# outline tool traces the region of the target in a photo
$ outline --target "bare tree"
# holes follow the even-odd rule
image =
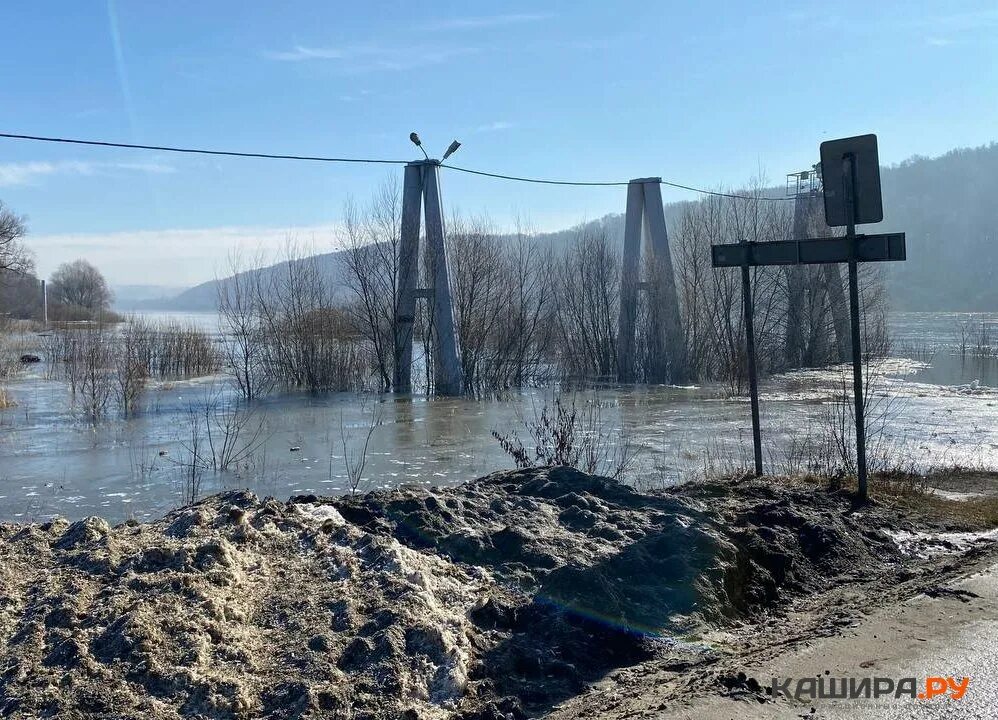
[[[551,247],[544,248],[518,223],[515,235],[506,245],[507,282],[510,286],[508,305],[502,316],[500,339],[502,370],[508,384],[514,387],[521,387],[529,383],[542,382],[549,379],[548,354],[553,344],[555,278],[550,269],[556,264]]]
[[[260,259],[251,267],[247,267],[239,253],[233,253],[229,259],[229,278],[217,282],[218,292],[217,303],[224,340],[222,347],[225,371],[232,376],[243,398],[249,401],[257,398],[268,391],[273,381],[267,362],[266,336],[262,325],[258,294],[254,292],[255,285],[251,273],[263,265]]]
[[[26,232],[25,218],[14,213],[0,201],[0,272],[24,273],[30,269],[31,261],[30,255],[21,241]]]
[[[59,265],[51,278],[51,297],[58,303],[72,307],[83,308],[92,312],[99,312],[109,309],[113,297],[106,280],[96,267],[84,259],[77,260]]]
[[[400,300],[400,279],[401,195],[397,181],[392,177],[383,184],[369,206],[362,210],[352,203],[347,204],[345,215],[346,237],[346,264],[343,281],[353,294],[353,302],[348,305],[348,310],[358,331],[372,347],[376,372],[383,391],[392,389],[406,338],[402,338],[396,331],[396,318]]]
[[[458,336],[461,349],[461,360],[465,389],[473,393],[501,381],[503,353],[499,336],[504,314],[510,306],[512,285],[507,282],[508,267],[501,240],[486,218],[474,219],[469,222],[455,215],[448,223],[447,250]]]
[[[620,264],[618,255],[612,247],[605,231],[585,229],[576,238],[563,257],[558,268],[557,319],[562,348],[563,371],[576,378],[589,378],[595,376],[610,376],[616,374],[616,347],[618,308],[620,287]]]

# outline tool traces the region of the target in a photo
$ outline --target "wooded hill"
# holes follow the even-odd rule
[[[884,223],[863,228],[869,232],[906,231],[908,241],[908,261],[891,265],[887,273],[891,308],[898,310],[998,311],[998,160],[998,143],[986,146],[955,150],[936,158],[916,157],[883,169]],[[141,303],[146,308],[195,311],[214,309],[217,292],[216,281],[209,281],[168,299]],[[557,248],[565,246],[583,230],[602,229],[620,247],[623,236],[623,214],[612,214],[574,228],[538,235],[538,239]],[[338,284],[342,278],[343,253],[335,252],[321,255],[321,264],[331,281]],[[673,231],[687,203],[673,203],[666,205],[666,216]],[[783,194],[783,188],[773,188],[772,194]],[[249,272],[273,272],[272,267]]]

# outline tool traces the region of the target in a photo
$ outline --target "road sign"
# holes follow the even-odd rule
[[[853,393],[856,435],[856,454],[859,497],[866,501],[868,491],[865,451],[865,430],[858,278],[858,263],[874,261],[902,261],[906,259],[905,233],[856,235],[856,224],[881,222],[883,216],[876,136],[872,134],[824,142],[820,148],[826,221],[829,226],[847,226],[845,237],[819,238],[755,243],[743,241],[737,244],[712,245],[712,263],[714,267],[741,267],[752,416],[756,474],[762,475],[761,436],[759,422],[755,352],[751,313],[750,266],[848,263],[853,367]]]
[[[712,263],[714,267],[725,267],[837,263],[848,262],[853,259],[862,262],[891,261],[902,261],[906,259],[905,233],[890,233],[839,237],[753,243],[726,244],[712,246]]]
[[[861,235],[829,238],[809,239],[799,242],[800,260],[801,264],[844,263],[853,260],[861,262],[890,261],[902,261],[906,259],[905,233],[892,233],[888,234]]]
[[[821,165],[826,222],[830,226],[837,227],[852,224],[878,223],[883,220],[879,159],[876,134],[858,136],[823,142],[820,147]],[[847,168],[851,164],[851,172]]]
[[[794,240],[761,243],[745,242],[734,244],[712,245],[712,263],[714,267],[736,267],[744,265],[752,266],[765,265],[788,265],[799,264],[799,254],[798,241]]]

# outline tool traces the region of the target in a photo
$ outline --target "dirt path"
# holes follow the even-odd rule
[[[965,696],[957,700],[942,696],[928,700],[893,698],[849,700],[818,699],[813,701],[769,700],[766,691],[750,692],[743,685],[732,689],[691,687],[687,698],[676,698],[676,677],[660,673],[658,685],[654,669],[638,684],[614,678],[595,689],[594,696],[618,700],[599,709],[600,719],[652,717],[663,720],[702,720],[812,718],[844,719],[861,718],[985,718],[998,716],[998,564],[992,554],[978,561],[971,573],[934,587],[908,600],[875,608],[833,636],[804,640],[763,659],[749,659],[741,666],[749,685],[754,677],[764,688],[777,678],[827,677],[832,678],[917,678],[919,691],[926,676],[971,677]],[[554,718],[584,717],[594,702],[592,697],[587,701],[569,703],[550,715]]]

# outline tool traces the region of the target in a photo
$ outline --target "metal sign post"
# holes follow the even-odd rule
[[[755,469],[756,477],[763,475],[763,470],[758,392],[753,314],[754,316],[750,277],[750,267],[748,261],[748,252],[741,266],[744,317],[746,340],[747,366],[749,381],[750,399],[753,430],[753,442]],[[748,241],[742,240],[742,244],[748,246]]]
[[[860,498],[864,500],[868,497],[868,483],[865,448],[865,422],[863,385],[860,316],[858,280],[858,263],[855,227],[856,208],[855,197],[855,160],[850,153],[842,158],[843,172],[843,198],[847,207],[848,219],[846,238],[851,242],[851,254],[848,265],[854,396],[854,414],[856,433],[856,451],[858,490]]]
[[[762,474],[760,421],[758,407],[756,367],[749,268],[755,266],[848,263],[853,368],[858,490],[860,499],[869,497],[865,447],[865,428],[858,276],[858,262],[901,261],[906,259],[905,233],[861,235],[854,230],[857,224],[881,222],[883,217],[876,135],[867,135],[821,143],[821,152],[826,223],[830,226],[846,226],[845,237],[790,240],[759,243],[742,241],[738,244],[712,245],[712,266],[717,267],[741,267],[752,413],[756,474]]]
[[[868,498],[868,482],[865,447],[865,425],[858,276],[859,248],[856,238],[855,225],[865,223],[879,223],[883,217],[879,159],[876,135],[870,134],[823,142],[820,149],[823,173],[826,222],[829,226],[846,226],[846,238],[851,250],[848,262],[854,402],[858,491],[861,501]]]

